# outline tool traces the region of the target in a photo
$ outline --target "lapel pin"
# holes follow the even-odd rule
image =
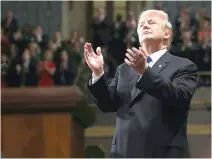
[[[159,67],[162,67],[162,65],[159,65]]]

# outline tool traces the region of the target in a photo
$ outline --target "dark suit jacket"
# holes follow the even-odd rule
[[[25,72],[23,71],[24,67],[22,62],[22,69],[21,73],[19,77],[21,82],[20,84],[22,84],[26,86],[27,87],[34,87],[38,85],[38,78],[37,74],[36,63],[32,61],[31,61],[28,67],[28,70]]]
[[[96,100],[97,106],[104,112],[117,112],[117,120],[115,134],[112,142],[111,157],[125,157],[129,158],[158,157],[188,157],[188,145],[186,131],[187,120],[190,102],[195,90],[197,83],[197,78],[198,74],[196,65],[187,59],[174,56],[167,52],[154,64],[153,68],[148,68],[142,76],[142,77],[138,82],[139,75],[130,67],[125,63],[119,66],[115,77],[111,84],[108,87],[105,77],[103,76],[94,84],[89,83],[88,88]]]

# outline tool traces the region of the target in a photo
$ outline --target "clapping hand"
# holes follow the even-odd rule
[[[128,65],[134,69],[137,73],[142,74],[144,73],[148,66],[147,61],[147,59],[146,61],[148,55],[147,54],[140,46],[139,50],[134,47],[133,47],[131,51],[131,49],[127,49],[127,51],[125,61]]]
[[[96,51],[98,53],[95,53],[93,49],[91,44],[89,43],[85,43],[84,48],[84,54],[86,62],[91,70],[92,70],[95,75],[96,76],[97,76],[101,75],[104,71],[103,66],[104,66],[104,62],[100,47],[98,47]]]

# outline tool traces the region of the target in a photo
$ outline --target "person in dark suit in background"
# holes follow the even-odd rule
[[[124,55],[124,53],[126,49],[126,45],[124,41],[127,33],[127,28],[125,22],[124,22],[121,14],[117,14],[116,20],[113,24],[112,31],[112,40],[109,45],[109,51],[111,54],[111,55],[115,60],[117,64],[118,65],[124,62],[125,53]]]
[[[5,18],[1,21],[1,27],[5,29],[4,30],[7,34],[8,32],[9,38],[10,36],[10,39],[13,34],[14,33],[18,30],[19,26],[18,28],[18,23],[17,19],[13,16],[13,12],[9,10],[7,10]]]
[[[188,143],[187,138],[187,121],[190,103],[197,85],[198,71],[196,65],[188,59],[179,57],[172,55],[168,52],[172,37],[172,26],[168,18],[168,14],[162,11],[156,10],[147,10],[140,14],[137,27],[137,31],[141,47],[138,50],[137,48],[127,49],[125,63],[118,66],[114,80],[108,86],[104,74],[104,61],[101,53],[101,49],[98,47],[95,54],[90,43],[86,43],[84,47],[85,60],[92,71],[92,77],[88,82],[88,87],[95,100],[98,107],[104,112],[117,112],[116,128],[111,147],[110,157],[145,158],[168,158],[189,157]]]
[[[72,85],[74,84],[74,80],[76,76],[77,72],[77,68],[76,68],[77,66],[72,62],[72,58],[71,60],[70,57],[67,51],[63,50],[60,53],[59,61],[56,63],[55,82],[55,84],[60,86],[63,85],[63,86],[68,85]]]
[[[106,48],[111,40],[112,40],[111,29],[111,23],[107,16],[104,8],[97,8],[96,11],[96,16],[93,20],[91,25],[92,33],[92,37],[93,45],[95,49],[99,46],[103,48]]]

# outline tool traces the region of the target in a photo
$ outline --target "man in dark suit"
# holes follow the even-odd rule
[[[92,37],[93,45],[95,49],[96,49],[98,46],[106,48],[108,44],[110,40],[111,42],[112,37],[111,32],[111,23],[106,14],[104,9],[102,8],[97,8],[96,11],[96,16],[93,20],[91,25],[92,31]]]
[[[141,13],[138,23],[137,31],[142,48],[136,49],[137,48],[127,49],[125,63],[118,66],[116,75],[112,82],[108,87],[104,74],[104,63],[100,48],[96,49],[97,54],[94,53],[91,44],[85,43],[85,58],[88,65],[92,71],[92,77],[89,81],[88,88],[94,97],[98,107],[104,112],[117,112],[117,120],[115,134],[112,143],[110,157],[143,158],[151,158],[155,157],[159,158],[166,157],[168,158],[189,157],[187,136],[186,131],[189,106],[196,87],[198,74],[196,65],[187,59],[171,55],[167,50],[171,43],[172,31],[172,27],[165,12],[157,10],[148,10]]]
[[[10,38],[11,38],[14,33],[18,30],[18,22],[16,18],[14,18],[13,13],[12,11],[8,10],[6,14],[6,17],[2,20],[1,25],[1,27],[3,27],[5,32],[7,32]]]

